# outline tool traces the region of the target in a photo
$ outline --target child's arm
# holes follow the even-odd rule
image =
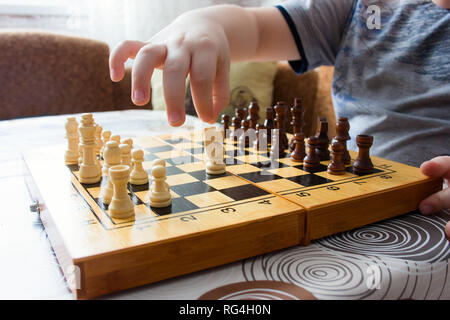
[[[421,166],[422,173],[430,177],[441,177],[445,179],[447,186],[450,186],[450,156],[439,156],[423,163]],[[421,202],[419,207],[421,212],[424,214],[430,214],[435,213],[441,210],[450,208],[450,188],[447,188],[432,195],[427,198]],[[445,231],[448,238],[450,239],[450,221],[446,226]]]
[[[204,121],[214,124],[219,113],[228,104],[229,90],[229,69],[230,61],[251,60],[298,60],[300,56],[288,26],[278,9],[274,8],[243,8],[231,5],[223,5],[190,11],[183,14],[147,42],[133,41],[125,41],[113,50],[110,57],[110,72],[112,81],[120,81],[124,75],[124,62],[129,58],[135,59],[132,71],[132,100],[137,105],[148,104],[150,93],[150,81],[154,68],[163,68],[163,86],[168,118],[171,125],[178,126],[184,123],[185,119],[184,99],[186,75],[190,72],[192,96],[199,117]]]

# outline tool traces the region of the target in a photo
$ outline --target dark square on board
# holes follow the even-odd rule
[[[171,214],[183,212],[196,209],[199,207],[197,206],[186,199],[182,197],[178,198],[173,198],[170,206],[161,208],[151,207],[150,208],[152,211],[161,216]]]
[[[305,174],[307,175],[302,175],[291,177],[287,177],[286,179],[294,182],[306,187],[309,187],[327,183],[332,181],[317,175],[311,174]]]
[[[238,174],[238,176],[255,183],[269,181],[280,179],[282,178],[282,177],[275,174],[265,171],[259,171],[255,172],[252,172],[240,174]]]
[[[238,201],[252,198],[269,194],[268,192],[255,186],[251,184],[247,184],[241,186],[233,187],[225,189],[221,189],[220,192],[231,198],[236,201]]]
[[[172,186],[171,187],[171,188],[174,192],[182,197],[184,196],[188,196],[200,194],[209,192],[216,191],[216,189],[201,181],[196,181],[198,182],[194,182]]]

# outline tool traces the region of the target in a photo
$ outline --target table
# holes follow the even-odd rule
[[[225,298],[287,299],[294,298],[341,299],[450,299],[450,243],[445,239],[444,227],[450,216],[450,212],[444,211],[437,215],[429,217],[414,213],[315,241],[308,247],[298,246],[180,277],[106,296],[104,299],[174,299]],[[33,200],[27,190],[22,152],[36,148],[65,144],[64,131],[65,116],[50,116],[14,120],[0,121],[0,200],[2,205],[0,224],[0,299],[72,299],[37,213],[29,211]],[[200,128],[205,125],[196,118],[188,116],[185,126],[176,129],[168,126],[164,112],[143,110],[120,111],[95,113],[93,118],[105,128],[124,137],[169,133],[178,130]]]

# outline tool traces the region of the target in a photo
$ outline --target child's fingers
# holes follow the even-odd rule
[[[421,202],[419,206],[420,211],[424,214],[430,214],[435,213],[443,209],[446,209],[450,208],[450,188],[445,189],[433,194]]]
[[[190,80],[192,96],[195,107],[199,117],[204,121],[210,123],[214,123],[216,119],[214,118],[212,94],[214,78],[216,74],[217,58],[217,53],[213,50],[203,50],[194,52],[191,62]]]
[[[220,59],[220,60],[217,66],[216,76],[213,87],[213,111],[214,117],[216,120],[221,111],[225,108],[229,101],[229,96],[230,92],[229,85],[229,79],[230,63],[228,58]]]
[[[111,80],[116,82],[121,80],[124,75],[124,64],[128,58],[134,58],[138,52],[146,43],[139,41],[124,41],[114,48],[110,55],[109,61],[110,73]]]
[[[139,106],[148,103],[150,96],[150,84],[152,75],[155,68],[163,64],[167,53],[167,46],[160,44],[152,44],[150,43],[141,48],[136,57],[132,70],[132,97],[133,103]]]
[[[184,51],[176,50],[168,50],[167,56],[163,70],[163,89],[169,123],[173,126],[178,126],[183,124],[185,120],[185,94],[186,90],[185,83],[189,69],[190,55]]]
[[[448,240],[450,240],[450,221],[449,221],[446,226],[445,228],[445,232]]]
[[[420,168],[422,173],[427,176],[432,177],[441,177],[445,179],[450,179],[450,156],[439,156],[423,163],[422,164]]]

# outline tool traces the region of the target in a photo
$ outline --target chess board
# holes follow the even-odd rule
[[[26,154],[25,159],[30,175],[30,185],[39,200],[41,217],[54,250],[71,289],[79,299],[90,298],[204,269],[298,244],[307,245],[312,240],[406,213],[415,209],[421,199],[443,187],[441,180],[426,178],[415,168],[372,156],[375,167],[373,174],[355,175],[350,164],[344,176],[331,175],[326,172],[327,160],[317,168],[308,171],[301,163],[291,161],[288,156],[271,160],[266,151],[259,151],[251,147],[241,149],[230,139],[225,139],[225,160],[228,171],[222,175],[212,176],[205,173],[205,151],[202,131],[175,135],[134,138],[134,147],[144,150],[144,168],[150,172],[153,159],[166,159],[167,183],[171,186],[172,206],[164,208],[152,208],[147,199],[148,184],[139,186],[129,185],[128,190],[135,207],[135,216],[127,219],[113,219],[108,212],[108,208],[99,197],[104,179],[98,184],[81,184],[78,178],[78,165],[65,166],[63,159],[64,150],[58,149]],[[357,154],[351,151],[352,159]]]

